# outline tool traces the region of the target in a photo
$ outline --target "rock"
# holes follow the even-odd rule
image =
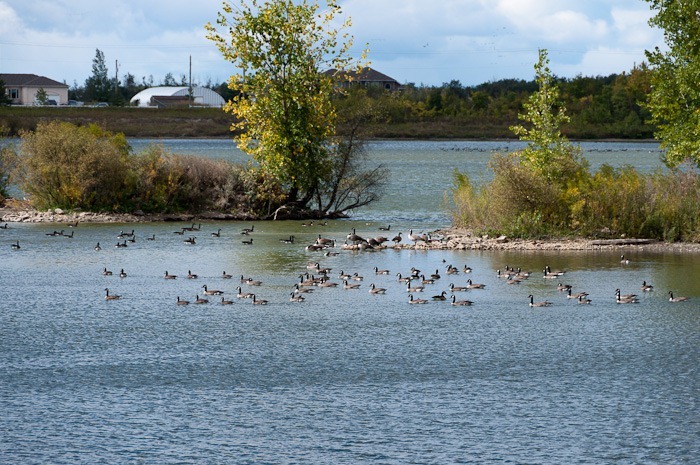
[[[145,216],[145,214],[142,210],[138,209],[131,213],[135,216]]]
[[[64,213],[64,212],[61,208],[57,208],[54,210],[54,214],[61,215],[65,214]]]
[[[507,236],[503,235],[502,235],[495,239],[495,241],[499,243],[503,243],[508,242],[508,240]]]

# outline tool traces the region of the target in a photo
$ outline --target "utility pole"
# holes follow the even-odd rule
[[[119,63],[118,65],[118,60],[115,60],[115,100],[117,99],[118,95],[118,69]]]

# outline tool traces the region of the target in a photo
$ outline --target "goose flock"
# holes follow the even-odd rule
[[[313,291],[324,289],[338,289],[344,291],[356,291],[364,289],[371,295],[382,296],[392,293],[392,288],[406,293],[406,302],[411,305],[443,302],[447,305],[460,306],[478,305],[478,291],[484,290],[488,285],[461,278],[473,272],[470,266],[465,265],[461,268],[443,262],[434,267],[434,272],[424,272],[412,266],[410,270],[394,271],[374,265],[369,273],[373,278],[366,283],[363,274],[358,271],[346,272],[342,270],[334,276],[331,266],[321,260],[330,261],[342,253],[380,251],[397,245],[404,240],[400,231],[392,239],[382,236],[364,238],[353,229],[343,239],[326,237],[319,233],[314,242],[304,246],[297,243],[294,235],[279,239],[280,243],[304,248],[308,253],[322,252],[321,257],[308,263],[305,270],[300,270],[296,280],[289,282],[286,301],[297,303],[311,302]],[[190,302],[177,294],[173,300],[175,305],[184,306],[191,303],[199,305],[214,303],[230,305],[237,301],[248,301],[255,305],[266,305],[274,301],[261,298],[255,293],[243,291],[243,287],[265,288],[262,281],[241,275],[234,294],[236,299],[228,299],[223,295],[233,291],[212,288],[206,283],[193,290],[194,298]],[[540,277],[557,283],[555,289],[566,297],[561,302],[570,301],[583,305],[593,304],[588,292],[573,289],[573,285],[561,282],[569,275],[564,270],[552,270],[550,266],[545,266]],[[517,267],[506,266],[503,270],[496,270],[497,281],[510,285],[520,284],[536,275]],[[623,293],[619,288],[611,296],[617,304],[640,304],[639,296],[634,293]],[[136,242],[136,231],[120,231],[116,236],[118,240],[113,247],[124,248]],[[534,295],[530,293],[523,300],[524,305],[535,308],[551,307],[559,303],[548,300],[536,301]],[[406,237],[414,243],[437,241],[442,239],[410,230]],[[241,241],[244,245],[253,247],[254,225],[239,232],[248,238]],[[202,224],[183,227],[172,233],[179,235],[202,230]],[[109,288],[104,288],[104,299],[108,301],[128,299],[128,295],[121,296],[110,292]],[[674,303],[687,302],[689,297],[674,295],[673,290],[668,290],[668,301]],[[74,238],[74,230],[68,236],[63,229],[44,234],[50,237]],[[654,292],[654,286],[644,280],[638,290],[643,294]],[[476,297],[472,300],[458,298],[457,293],[472,292]],[[201,277],[190,269],[183,277],[190,280],[196,280]],[[166,270],[163,275],[164,280],[176,280],[179,276]],[[182,241],[187,245],[196,246],[196,236],[189,236]],[[213,238],[222,238],[222,229],[219,228],[208,235]],[[227,280],[232,279],[232,275],[224,271],[217,277]],[[105,276],[115,275],[107,267],[103,267],[101,273]],[[122,267],[117,275],[121,278],[128,278],[126,271]],[[13,250],[21,250],[20,242],[16,240],[11,246]],[[630,260],[622,255],[619,262],[624,265],[630,264]],[[389,232],[392,226],[379,227],[380,232]],[[94,248],[96,252],[102,251],[102,247],[98,241]],[[427,292],[433,295],[429,298],[417,297]],[[153,234],[146,239],[154,242],[157,237]],[[2,229],[10,229],[5,223]],[[75,228],[77,223],[68,226]],[[208,300],[215,295],[215,300]]]

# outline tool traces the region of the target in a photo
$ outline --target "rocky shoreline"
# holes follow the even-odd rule
[[[631,249],[651,251],[683,253],[700,253],[700,243],[670,243],[647,239],[626,238],[604,239],[569,238],[540,240],[509,238],[505,236],[495,237],[473,235],[471,231],[457,228],[447,228],[435,231],[431,236],[435,238],[425,242],[410,243],[404,242],[395,247],[403,249],[449,250],[508,250],[587,251],[617,249]],[[199,214],[146,214],[137,211],[131,214],[98,213],[90,212],[66,212],[60,209],[54,209],[41,212],[29,209],[0,208],[0,223],[50,223],[67,224],[90,223],[124,223],[171,222],[190,222],[200,220],[222,221],[229,220],[250,220],[250,216],[229,214],[217,212],[206,212]]]

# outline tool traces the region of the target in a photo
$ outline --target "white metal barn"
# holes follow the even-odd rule
[[[145,89],[131,98],[130,104],[141,107],[161,107],[166,106],[177,101],[186,101],[190,89],[186,86],[171,87],[167,85]],[[209,88],[201,87],[193,87],[192,90],[193,99],[192,104],[197,106],[216,107],[222,107],[225,103],[224,99],[217,93]]]

